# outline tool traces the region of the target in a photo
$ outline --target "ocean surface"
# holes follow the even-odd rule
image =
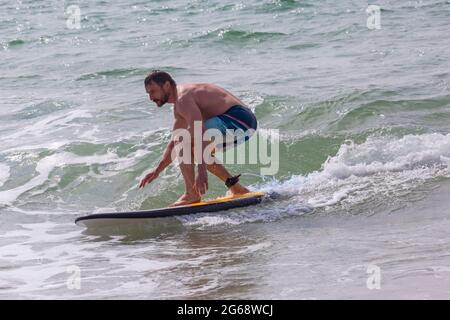
[[[257,0],[243,1],[37,1],[0,1],[0,298],[33,299],[450,299],[450,1],[333,1]],[[233,173],[243,172],[242,182],[253,190],[277,191],[283,197],[257,206],[223,212],[163,219],[129,229],[107,233],[86,231],[73,223],[77,217],[94,212],[130,211],[162,207],[176,200],[183,191],[183,182],[177,166],[170,166],[158,179],[143,190],[138,189],[139,180],[157,163],[170,137],[172,114],[170,104],[159,109],[149,101],[142,82],[153,68],[170,72],[178,83],[210,81],[231,91],[255,111],[261,129],[278,129],[280,134],[280,158],[278,174],[263,177],[257,165],[228,165]],[[368,4],[381,6],[379,29],[368,29]],[[224,195],[225,187],[214,177],[210,177],[209,198]],[[79,29],[72,22],[70,5],[79,6]]]

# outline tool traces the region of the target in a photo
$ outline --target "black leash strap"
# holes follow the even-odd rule
[[[225,183],[225,185],[229,188],[230,188],[235,185],[235,184],[239,182],[239,179],[241,175],[240,173],[239,175],[235,176],[232,177],[227,179]]]

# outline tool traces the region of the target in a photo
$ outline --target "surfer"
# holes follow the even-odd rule
[[[216,85],[207,83],[197,83],[177,84],[169,74],[163,71],[154,70],[144,81],[146,91],[151,101],[155,102],[158,107],[162,107],[165,103],[169,103],[174,105],[173,111],[174,119],[172,130],[187,129],[193,138],[195,121],[202,121],[202,133],[208,129],[217,129],[225,136],[228,129],[246,131],[246,141],[257,128],[257,121],[255,116],[249,108],[240,100],[228,91]],[[239,183],[239,176],[232,176],[217,159],[212,164],[208,164],[203,161],[197,164],[197,173],[194,163],[180,163],[180,168],[185,184],[185,193],[175,202],[171,206],[185,205],[202,201],[201,197],[208,190],[208,181],[207,170],[225,182],[232,195],[242,195],[250,191]],[[147,184],[153,181],[173,160],[171,155],[176,143],[173,136],[166,148],[160,161],[141,181],[139,187],[143,188]],[[207,144],[203,143],[201,147],[202,155]],[[232,147],[243,140],[235,139]],[[191,146],[194,150],[194,139],[191,139]],[[228,148],[230,144],[224,144],[222,148]]]

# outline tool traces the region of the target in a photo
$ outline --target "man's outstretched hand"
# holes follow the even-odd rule
[[[150,183],[155,179],[157,178],[159,174],[158,173],[156,170],[157,169],[154,169],[146,175],[141,181],[139,187],[140,188],[146,187],[144,186],[149,183]]]

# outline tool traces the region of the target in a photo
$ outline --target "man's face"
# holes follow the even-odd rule
[[[169,98],[169,90],[165,87],[168,87],[166,82],[162,87],[157,84],[158,83],[150,82],[150,84],[146,86],[146,91],[149,95],[150,100],[156,103],[158,107],[160,107],[167,103]]]

